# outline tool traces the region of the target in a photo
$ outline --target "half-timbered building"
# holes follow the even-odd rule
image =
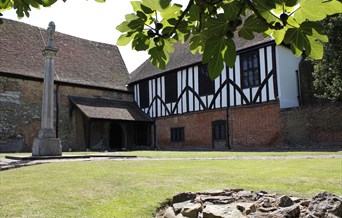
[[[239,149],[248,148],[273,148],[281,145],[281,132],[280,109],[299,106],[298,97],[297,74],[299,58],[295,57],[286,46],[276,46],[274,40],[257,35],[254,40],[248,41],[241,39],[235,39],[237,50],[237,56],[234,68],[229,68],[225,66],[220,76],[213,80],[209,78],[207,66],[201,63],[201,55],[191,55],[187,44],[175,44],[175,51],[170,57],[170,62],[165,70],[160,70],[154,67],[148,60],[132,72],[129,84],[134,92],[134,100],[144,112],[154,119],[156,126],[155,130],[156,144],[159,148],[178,149],[218,149],[235,148]]]

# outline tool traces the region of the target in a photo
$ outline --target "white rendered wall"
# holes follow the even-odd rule
[[[286,108],[295,107],[299,106],[298,95],[298,91],[296,71],[298,70],[298,65],[300,61],[301,57],[296,57],[289,49],[282,46],[276,46],[276,55],[277,59],[276,64],[277,72],[278,92],[280,104],[280,108]]]

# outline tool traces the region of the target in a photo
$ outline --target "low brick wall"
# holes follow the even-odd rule
[[[249,106],[243,106],[228,110],[229,143],[232,149],[256,149],[260,148],[265,149],[279,147],[281,143],[281,135],[280,110],[277,102],[272,102],[272,103]],[[157,134],[157,144],[160,149],[183,149],[187,150],[198,149],[212,149],[212,122],[220,120],[227,120],[227,110],[224,109],[204,111],[169,117],[156,118]],[[171,142],[170,128],[184,127],[185,137],[185,141],[181,142]]]
[[[236,150],[338,150],[342,148],[342,104],[333,103],[325,104],[319,104],[283,110],[280,109],[277,101],[271,103],[249,106],[243,106],[229,109],[228,114],[229,142],[231,149]],[[209,150],[213,149],[212,134],[212,122],[219,120],[227,120],[227,113],[226,109],[216,110],[204,111],[169,117],[156,118],[157,134],[157,146],[162,149],[189,150]],[[181,142],[171,142],[170,128],[184,127],[185,141]]]
[[[278,102],[269,102],[271,103],[250,106],[240,107],[235,108],[230,110],[229,122],[230,124],[231,148],[234,149],[242,150],[249,149],[247,150],[256,149],[275,149],[281,146],[282,142],[282,136],[280,111]]]
[[[156,122],[157,140],[157,144],[159,148],[164,149],[170,149],[193,150],[212,149],[212,122],[216,120],[226,120],[226,110],[212,110],[210,111],[205,111],[185,114],[168,117],[157,118]],[[178,128],[183,126],[184,128],[185,141],[181,142],[171,142],[171,135],[171,128]]]
[[[342,149],[342,103],[327,103],[325,104],[320,104],[310,105],[302,107],[284,110],[281,112],[283,135],[283,147],[290,149],[314,149],[327,150],[331,149],[336,150]]]

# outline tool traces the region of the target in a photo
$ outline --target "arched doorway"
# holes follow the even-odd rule
[[[111,149],[120,150],[122,149],[123,145],[123,131],[121,126],[117,123],[112,122],[110,125],[109,136],[109,145]]]

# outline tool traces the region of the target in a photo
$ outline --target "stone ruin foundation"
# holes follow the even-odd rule
[[[327,192],[321,192],[311,198],[303,198],[274,194],[270,194],[264,191],[257,192],[249,191],[245,191],[242,189],[231,189],[229,190],[208,191],[193,193],[195,192],[188,192],[176,194],[172,199],[166,202],[156,213],[155,218],[237,218],[241,217],[258,218],[342,218],[342,198]]]

